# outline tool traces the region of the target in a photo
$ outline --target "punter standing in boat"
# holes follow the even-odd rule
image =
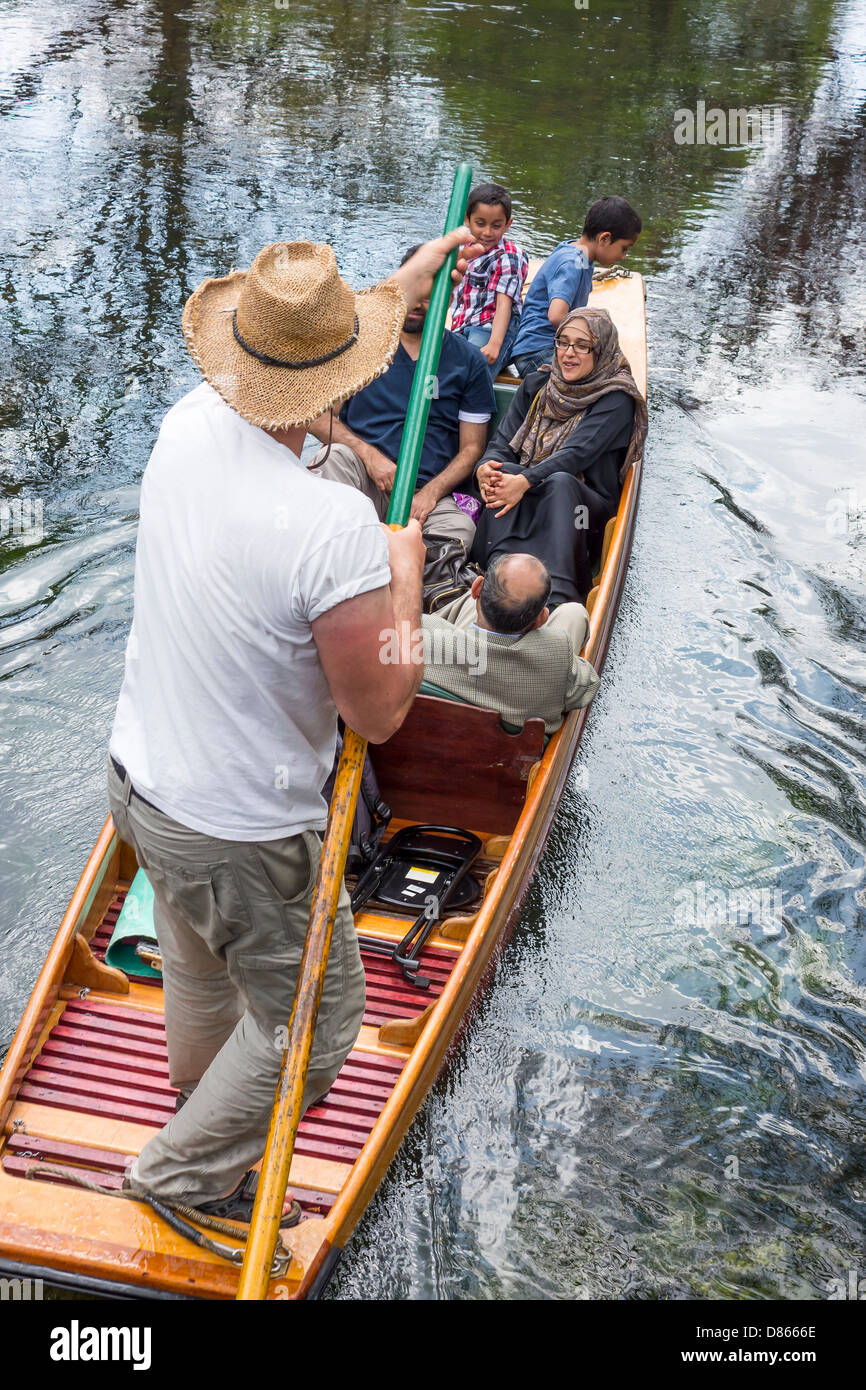
[[[339,277],[332,248],[303,242],[271,245],[259,253],[250,270],[203,282],[184,306],[183,329],[190,352],[206,380],[169,410],[143,477],[135,575],[134,616],[110,748],[108,783],[112,815],[120,836],[133,847],[154,888],[155,923],[163,964],[170,1081],[182,1094],[176,1116],[144,1147],[129,1176],[138,1187],[225,1216],[249,1219],[256,1177],[249,1170],[262,1155],[310,910],[327,810],[321,791],[334,758],[337,715],[373,744],[385,740],[402,724],[424,672],[419,660],[382,664],[381,632],[419,628],[424,547],[417,521],[398,533],[385,531],[370,500],[357,491],[310,475],[299,461],[306,425],[377,378],[395,355],[405,317],[453,248],[469,237],[465,228],[426,245],[385,282],[357,294]],[[342,886],[305,1093],[305,1107],[328,1090],[357,1038],[365,1002],[364,976],[348,896]]]

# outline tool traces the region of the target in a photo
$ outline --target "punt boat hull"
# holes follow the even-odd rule
[[[175,1093],[168,1082],[160,983],[128,977],[104,963],[105,946],[137,866],[132,849],[120,841],[109,818],[102,830],[40,973],[0,1075],[0,1272],[104,1297],[231,1299],[237,1291],[238,1268],[171,1231],[147,1206],[116,1196],[125,1172],[144,1143],[174,1112]],[[302,1203],[303,1220],[284,1236],[292,1257],[286,1272],[270,1282],[269,1299],[313,1298],[321,1291],[471,1013],[472,1006],[512,930],[556,813],[590,710],[572,711],[544,749],[531,731],[510,743],[489,711],[419,696],[409,737],[446,764],[450,780],[438,783],[411,761],[408,743],[372,750],[383,794],[396,810],[395,824],[442,820],[476,831],[485,845],[475,869],[485,878],[483,903],[469,916],[448,918],[429,939],[421,960],[430,990],[416,989],[382,956],[365,955],[368,1003],[359,1039],[331,1092],[300,1123],[289,1190]],[[602,669],[629,561],[641,480],[640,460],[627,476],[616,517],[607,526],[601,573],[590,597],[591,629],[584,655]],[[647,385],[643,279],[636,275],[597,283],[590,303],[610,309],[640,389]],[[359,933],[397,942],[407,924],[398,914],[367,907],[356,916]],[[472,792],[469,771],[454,764],[454,746],[482,748],[480,785]],[[94,1191],[68,1181],[69,1169],[101,1189]]]

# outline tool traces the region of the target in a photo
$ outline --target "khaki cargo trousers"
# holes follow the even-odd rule
[[[351,486],[364,493],[373,503],[381,520],[386,520],[391,494],[381,492],[370,478],[360,457],[347,445],[333,444],[324,464],[320,462],[326,455],[326,449],[319,450],[308,467],[315,469],[319,476]],[[467,556],[471,549],[476,527],[474,522],[454,501],[452,494],[448,493],[436,503],[422,527],[423,538],[428,545],[445,540],[457,540],[463,543]]]
[[[155,924],[162,960],[170,1082],[189,1098],[167,1125],[144,1146],[130,1173],[134,1181],[155,1194],[196,1204],[228,1193],[263,1153],[300,962],[321,849],[320,836],[312,830],[279,840],[250,843],[220,840],[189,829],[140,799],[108,760],[108,795],[114,823],[120,838],[132,846],[153,887]],[[345,883],[341,890],[304,1099],[305,1109],[329,1089],[359,1034],[365,1003],[365,978]]]

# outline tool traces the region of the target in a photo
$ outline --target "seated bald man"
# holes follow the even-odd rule
[[[479,576],[467,592],[432,615],[423,615],[425,680],[469,703],[499,710],[504,722],[521,725],[530,717],[543,718],[548,735],[560,726],[566,711],[588,705],[599,686],[599,678],[591,664],[579,655],[588,635],[589,621],[586,609],[579,603],[564,603],[551,613],[547,606],[552,579],[543,563],[530,554],[505,554],[494,559],[483,577]]]

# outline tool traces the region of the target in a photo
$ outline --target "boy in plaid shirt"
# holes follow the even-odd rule
[[[484,246],[484,253],[470,261],[463,279],[457,288],[452,310],[452,330],[461,334],[480,350],[494,379],[510,359],[512,345],[519,325],[522,306],[522,291],[528,268],[528,255],[505,235],[512,223],[512,205],[510,196],[504,188],[495,184],[482,184],[472,190],[468,199],[466,219],[474,240]]]

